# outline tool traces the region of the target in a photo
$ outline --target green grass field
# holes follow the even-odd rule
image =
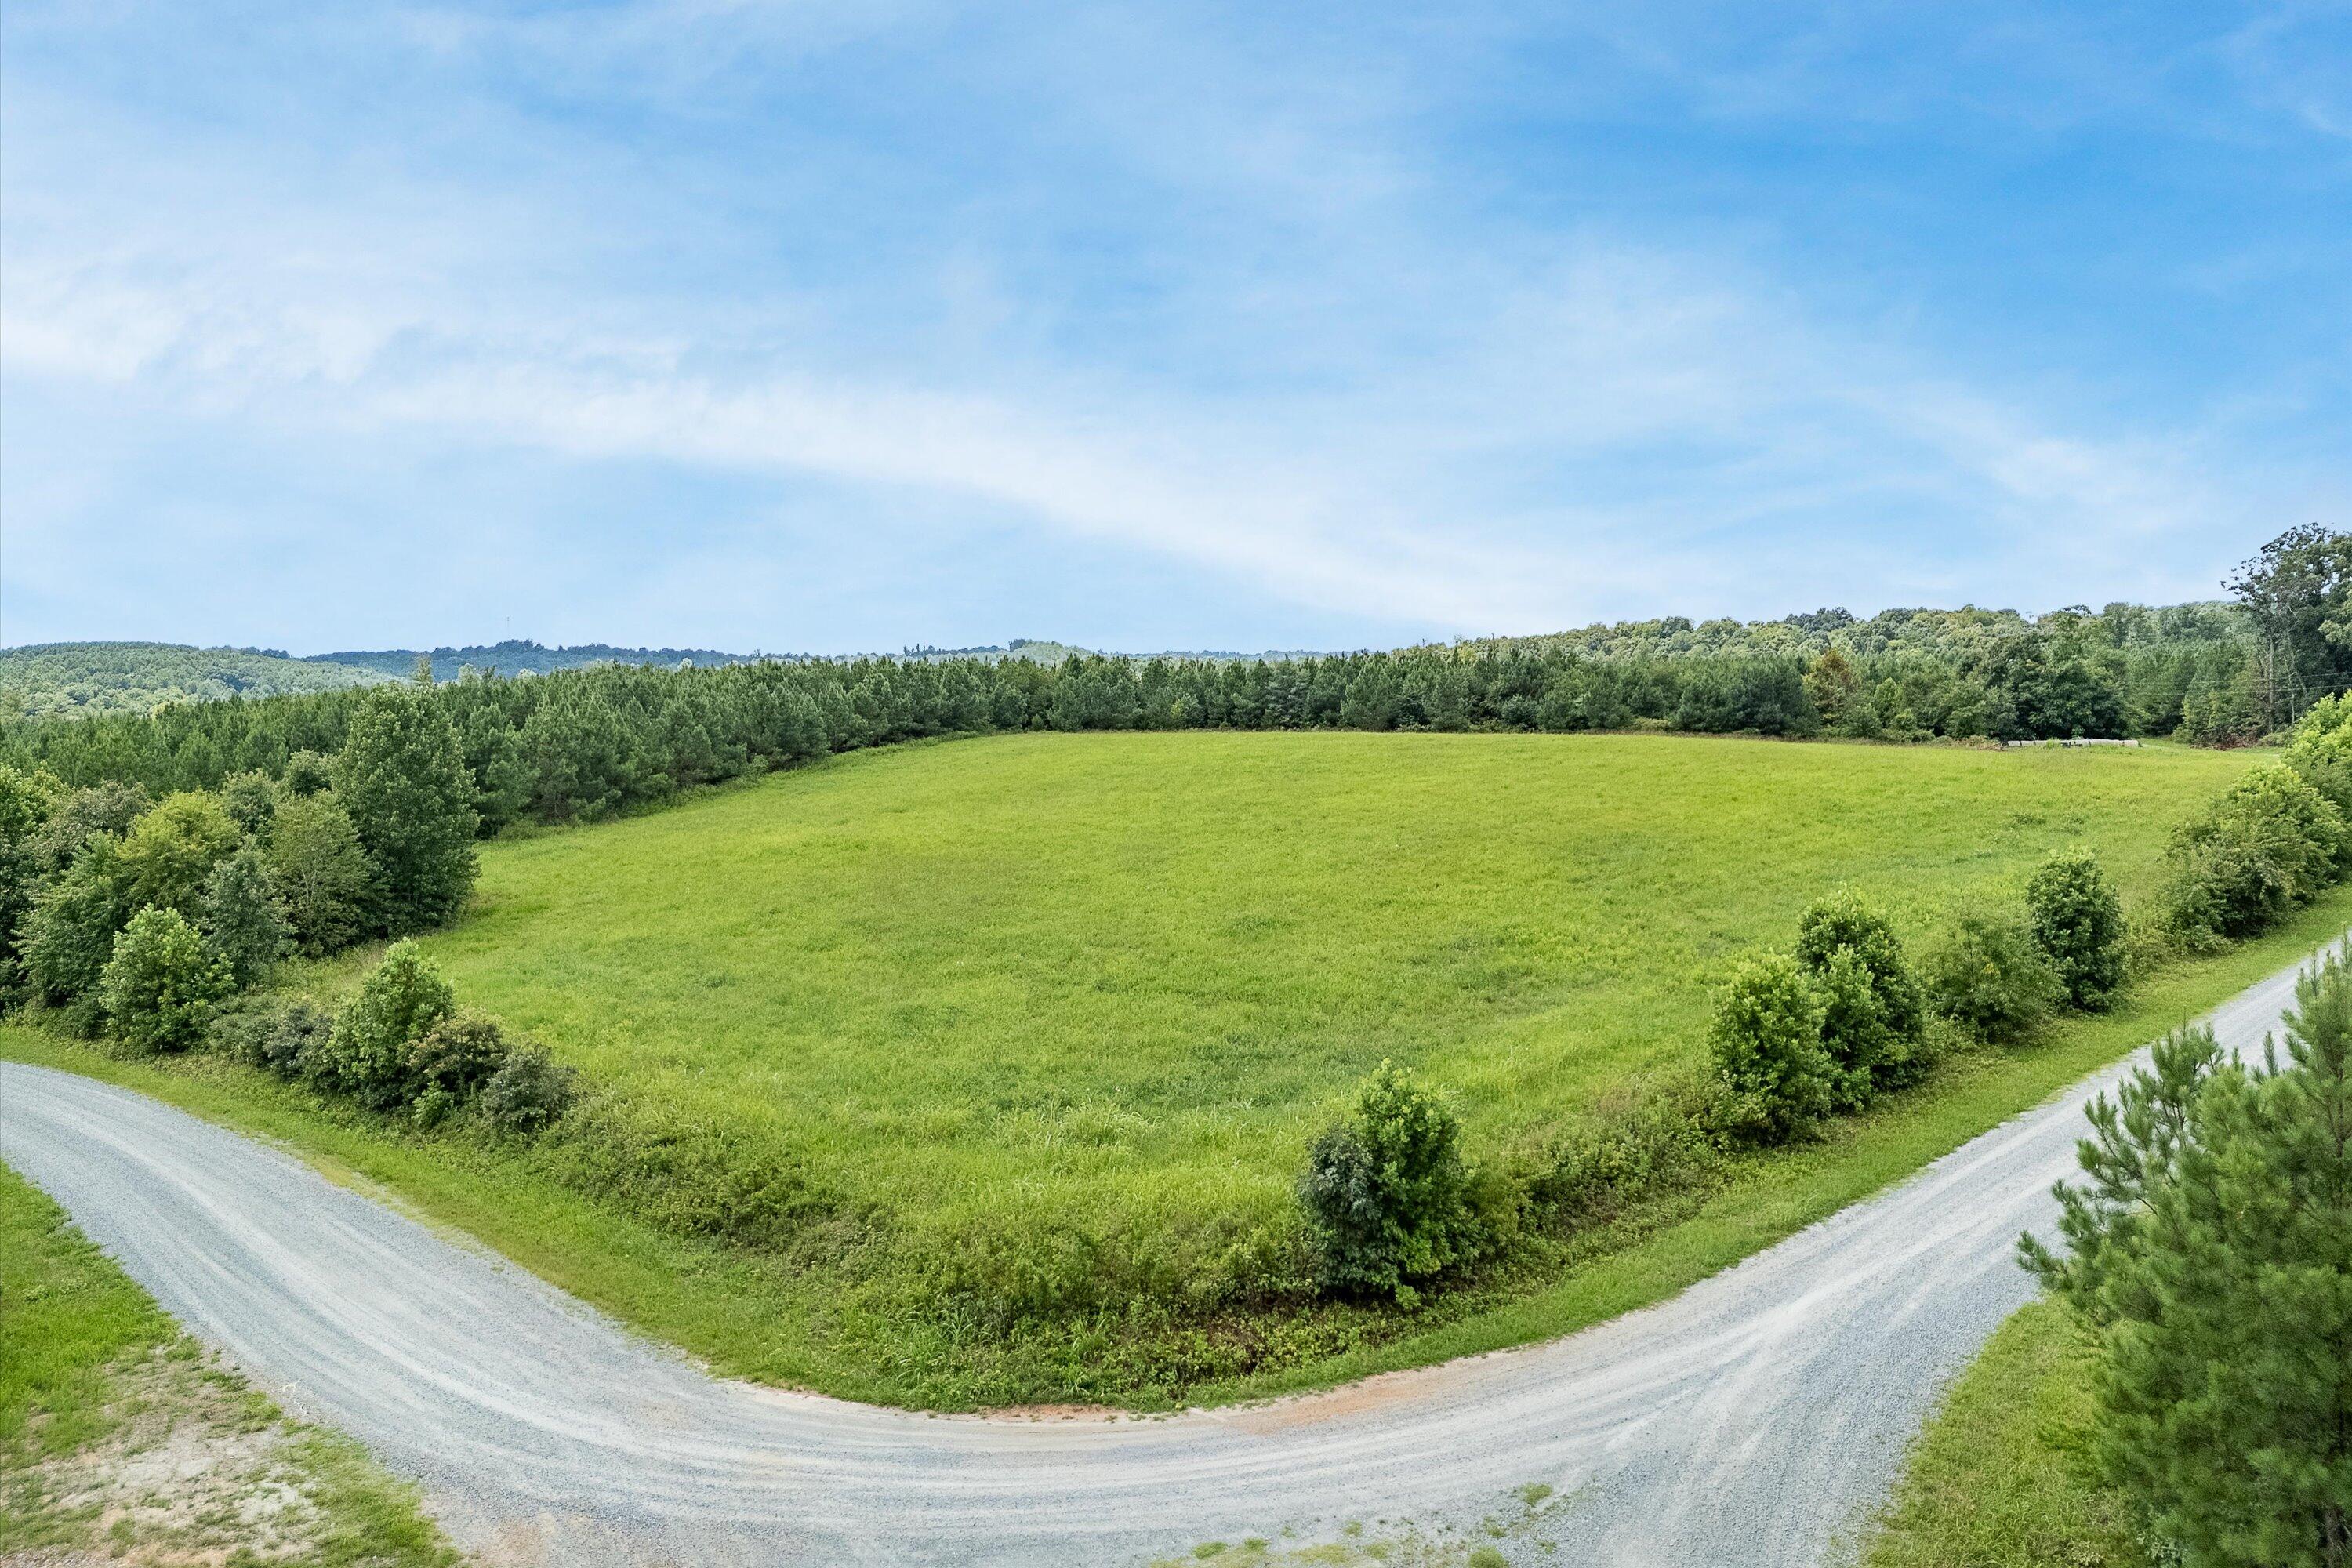
[[[5,1166],[0,1166],[0,1561],[151,1563],[297,1562],[322,1568],[452,1568],[457,1560],[408,1488],[393,1480],[347,1438],[292,1424],[240,1377],[215,1363],[118,1267],[71,1227],[59,1207]]]
[[[488,847],[476,910],[425,943],[468,1001],[543,1037],[595,1078],[663,1102],[772,1126],[850,1195],[959,1231],[1019,1205],[1106,1231],[1139,1214],[1273,1214],[1286,1205],[1306,1142],[1383,1056],[1409,1064],[1457,1096],[1475,1139],[1489,1149],[1534,1139],[1642,1071],[1696,1053],[1721,961],[1752,943],[1784,941],[1805,901],[1845,879],[1869,887],[1919,932],[1960,903],[2006,895],[2042,853],[2077,838],[2097,847],[2128,891],[2147,884],[2165,829],[2244,766],[2242,757],[2183,750],[2016,752],[1766,743],[1688,738],[1208,734],[1010,737],[858,756],[611,827]]]
[[[577,1152],[415,1133],[217,1060],[127,1064],[32,1029],[0,1029],[0,1052],[99,1072],[302,1148],[328,1168],[380,1182],[563,1286],[736,1373],[859,1397],[942,1407],[1078,1397],[1145,1406],[1272,1392],[1557,1333],[1654,1300],[1888,1182],[2340,931],[2352,893],[2337,894],[2260,944],[2169,968],[2108,1016],[2071,1019],[2034,1049],[1977,1054],[1811,1147],[1755,1158],[1411,1317],[1357,1309],[1187,1316],[1187,1289],[1295,1222],[1292,1186],[1307,1142],[1383,1055],[1410,1063],[1459,1099],[1479,1158],[1504,1161],[1700,1057],[1712,984],[1732,954],[1788,939],[1803,903],[1843,879],[1868,887],[1925,939],[1956,909],[2009,898],[2049,847],[2090,842],[2134,897],[2147,892],[2166,831],[2249,763],[2247,755],[2170,749],[2008,752],[1679,738],[1192,733],[1006,737],[871,752],[707,795],[656,816],[486,846],[477,905],[426,943],[469,1003],[540,1036],[664,1139],[686,1130],[801,1173],[813,1217],[783,1245],[742,1250],[681,1235],[614,1182],[581,1179]],[[355,982],[362,954],[289,982],[328,992]],[[1081,1305],[1042,1329],[1005,1298]],[[1072,1282],[1108,1281],[1090,1304]]]

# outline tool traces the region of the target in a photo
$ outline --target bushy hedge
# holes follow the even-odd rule
[[[1927,989],[1937,1011],[1988,1043],[2012,1044],[2032,1035],[2066,998],[2066,988],[2055,965],[2021,921],[2000,916],[1962,915],[1947,939],[1930,953],[1927,965]]]

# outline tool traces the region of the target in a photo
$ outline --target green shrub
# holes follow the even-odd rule
[[[1319,1283],[1328,1290],[1388,1295],[1405,1307],[1418,1303],[1418,1285],[1479,1257],[1486,1236],[1475,1212],[1474,1171],[1461,1154],[1459,1120],[1440,1098],[1416,1086],[1408,1071],[1384,1060],[1361,1089],[1351,1118],[1331,1128],[1314,1143],[1299,1193],[1318,1249]]]
[[[537,1133],[565,1116],[579,1097],[578,1075],[572,1068],[556,1062],[544,1049],[531,1045],[509,1047],[498,1067],[484,1082],[480,1090],[481,1109],[495,1129],[510,1134],[528,1135]]]
[[[411,941],[394,943],[350,1004],[336,1016],[325,1047],[312,1053],[305,1068],[324,1086],[352,1096],[370,1110],[394,1109],[411,1097],[410,1047],[454,1010],[451,987]]]
[[[2335,880],[2347,834],[2345,819],[2319,792],[2290,767],[2272,763],[2256,767],[2223,794],[2210,810],[2176,829],[2167,853],[2171,873],[2164,899],[2171,921],[2194,942],[2253,934],[2266,928]]]
[[[2121,901],[2090,848],[2075,847],[2053,852],[2030,880],[2026,894],[2027,922],[2033,939],[2053,963],[2069,1003],[2086,1010],[2104,1010],[2124,980],[2126,924]]]
[[[1840,1069],[1822,1044],[1825,1010],[1805,967],[1794,958],[1772,954],[1743,962],[1721,994],[1708,1036],[1713,1062],[1731,1098],[1733,1122],[1749,1137],[1770,1142],[1783,1142],[1803,1131],[1832,1109]]]
[[[2050,958],[2017,921],[1979,916],[1964,916],[1946,942],[1932,952],[1927,963],[1927,988],[1937,1011],[1989,1043],[2008,1043],[2024,1038],[2043,1023],[2064,998],[2064,987]]]
[[[235,992],[227,962],[210,950],[200,932],[175,910],[150,906],[135,914],[116,939],[112,956],[102,973],[99,993],[110,1031],[132,1050],[147,1055],[181,1051],[200,1044],[215,1007]]]
[[[1851,951],[1877,1004],[1875,1010],[1845,1008],[1825,1025],[1863,1031],[1855,1039],[1831,1038],[1825,1041],[1833,1058],[1853,1070],[1868,1070],[1874,1088],[1894,1087],[1916,1076],[1910,1061],[1912,1045],[1918,1039],[1925,1014],[1924,1004],[1903,944],[1888,914],[1857,889],[1845,887],[1814,902],[1801,916],[1794,954],[1820,986],[1839,950]]]
[[[1883,1079],[1897,1077],[1897,1059],[1908,1059],[1907,1043],[1898,1038],[1887,1019],[1886,1009],[1866,965],[1853,947],[1835,948],[1811,980],[1822,1009],[1822,1045],[1836,1070],[1831,1087],[1832,1104],[1839,1110],[1857,1110],[1868,1105]]]
[[[433,1126],[481,1092],[485,1085],[508,1063],[509,1048],[499,1023],[479,1013],[464,1012],[441,1019],[408,1047],[406,1068],[414,1116],[420,1124]]]
[[[1633,1205],[1668,1190],[1689,1192],[1722,1163],[1724,1135],[1738,1129],[1719,1078],[1678,1072],[1661,1082],[1636,1082],[1621,1103],[1584,1121],[1546,1145],[1539,1170],[1526,1183],[1528,1204],[1567,1230],[1608,1224]]]

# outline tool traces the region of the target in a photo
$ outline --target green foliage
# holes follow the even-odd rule
[[[1386,1295],[1409,1307],[1418,1301],[1418,1286],[1477,1258],[1487,1238],[1473,1201],[1473,1172],[1461,1154],[1459,1120],[1443,1100],[1416,1085],[1410,1072],[1384,1060],[1360,1089],[1351,1117],[1327,1131],[1313,1145],[1299,1193],[1318,1249],[1320,1282],[1328,1289]]]
[[[2026,1264],[2098,1330],[2102,1343],[2097,1450],[2106,1470],[2193,1568],[2340,1568],[2352,1559],[2352,971],[2341,949],[2299,978],[2284,1060],[2273,1046],[2259,1074],[2222,1058],[2209,1030],[2182,1030],[2157,1047],[2153,1065],[2089,1108],[2094,1136],[2081,1146],[2086,1184],[2061,1186],[2063,1258],[2029,1237],[2021,1243]]]
[[[1842,978],[1830,996],[1824,1044],[1831,1057],[1847,1075],[1867,1074],[1868,1083],[1854,1082],[1844,1094],[1852,1101],[1866,1100],[1875,1089],[1898,1087],[1916,1079],[1924,1014],[1921,993],[1890,913],[1853,887],[1844,887],[1813,902],[1801,915],[1794,953],[1819,986],[1828,986],[1833,959],[1843,950],[1865,981],[1874,1005],[1864,1005],[1852,996],[1851,977]]]
[[[1801,1134],[1832,1108],[1839,1081],[1839,1068],[1822,1043],[1825,1012],[1806,968],[1793,958],[1771,954],[1742,962],[1720,994],[1707,1038],[1715,1068],[1732,1096],[1734,1120],[1750,1135],[1770,1143]]]
[[[1820,1037],[1823,1051],[1835,1070],[1831,1086],[1832,1102],[1838,1110],[1857,1110],[1868,1105],[1884,1081],[1905,1077],[1912,1056],[1911,1045],[1893,1029],[1874,976],[1854,948],[1841,946],[1832,949],[1811,980],[1823,1013]]]
[[[282,954],[289,941],[290,926],[260,854],[249,844],[218,863],[207,879],[199,906],[198,923],[212,949],[227,962],[236,986],[241,990],[257,984]]]
[[[350,816],[331,793],[289,796],[276,812],[264,859],[272,888],[283,901],[293,939],[304,952],[316,955],[341,949],[356,937],[363,926],[373,874]]]
[[[333,760],[317,751],[305,748],[292,751],[279,777],[284,795],[289,797],[316,795],[331,789]]]
[[[194,916],[201,907],[204,891],[215,868],[237,849],[244,835],[217,795],[184,791],[166,797],[131,824],[116,862],[125,881],[125,895],[132,907],[158,906]]]
[[[555,1061],[545,1049],[531,1045],[510,1047],[495,1070],[485,1082],[480,1092],[481,1110],[492,1126],[508,1134],[529,1135],[541,1131],[568,1113],[579,1096],[577,1072]]]
[[[332,1017],[326,1011],[307,1001],[241,995],[224,1005],[215,1014],[205,1036],[206,1047],[244,1064],[263,1068],[284,1079],[306,1076],[306,1063],[323,1048],[331,1034]]]
[[[509,1048],[498,1021],[479,1013],[459,1012],[439,1020],[408,1047],[406,1072],[412,1096],[412,1115],[421,1125],[433,1126],[478,1096],[507,1062]]]
[[[454,1010],[453,989],[411,940],[395,942],[363,983],[355,997],[337,1015],[326,1044],[305,1061],[306,1069],[324,1086],[352,1097],[370,1110],[391,1110],[412,1098],[411,1047]]]
[[[2064,985],[2053,961],[2021,923],[2008,918],[1969,914],[1959,917],[1948,939],[1931,952],[1927,964],[1927,988],[1937,1012],[1961,1025],[1980,1040],[1999,1045],[2025,1039],[2047,1021],[2064,997]]]
[[[479,821],[473,804],[477,785],[467,769],[450,716],[428,693],[386,684],[363,692],[351,718],[349,734],[335,764],[336,792],[376,873],[373,886],[384,927],[396,933],[434,924],[452,914],[472,885],[477,868],[471,842]]]
[[[110,781],[70,792],[53,810],[33,838],[37,868],[50,874],[66,868],[91,837],[119,837],[128,831],[131,823],[153,803],[148,790],[140,784]]]
[[[261,770],[250,770],[224,777],[217,791],[224,807],[246,836],[266,840],[275,812],[284,792],[277,778]]]
[[[211,950],[197,929],[174,910],[150,906],[134,915],[115,940],[112,953],[100,978],[99,994],[110,1032],[136,1053],[150,1055],[185,1050],[201,1043],[215,1008],[236,990],[227,961]]]
[[[2169,920],[2191,938],[2235,938],[2263,930],[2337,879],[2345,849],[2347,826],[2336,809],[2294,769],[2281,763],[2256,766],[2227,790],[2210,808],[2177,827],[2168,851],[2173,875],[2164,896]]]
[[[97,993],[101,975],[113,952],[115,938],[134,911],[127,892],[129,879],[119,868],[119,839],[101,835],[88,838],[65,871],[40,888],[27,918],[22,951],[30,988],[38,999],[67,1009],[69,1021],[83,1034],[95,1032],[101,1016]]]
[[[2090,848],[2075,847],[2053,852],[2035,872],[2026,890],[2027,921],[2034,941],[2049,958],[2072,1005],[2093,1010],[2105,1007],[2123,981],[2126,925],[2121,900]]]

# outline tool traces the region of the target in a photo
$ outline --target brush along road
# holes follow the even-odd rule
[[[0,1156],[40,1185],[195,1335],[222,1347],[296,1412],[353,1434],[394,1470],[417,1478],[453,1537],[488,1562],[572,1564],[1119,1563],[1262,1536],[1289,1546],[1333,1538],[1349,1521],[1412,1521],[1431,1531],[1517,1519],[1529,1556],[1573,1564],[1809,1564],[1822,1560],[1881,1497],[1937,1389],[2030,1291],[2012,1238],[2053,1221],[2052,1182],[2073,1173],[2084,1105],[2121,1067],[1973,1141],[1910,1179],[1657,1306],[1561,1340],[1265,1405],[1142,1420],[930,1417],[715,1380],[499,1259],[439,1236],[281,1154],[134,1093],[53,1070],[0,1062]],[[2225,1047],[2255,1050],[2294,995],[2289,968],[2210,1016]],[[1554,1489],[1531,1520],[1510,1493],[1533,1482]]]

